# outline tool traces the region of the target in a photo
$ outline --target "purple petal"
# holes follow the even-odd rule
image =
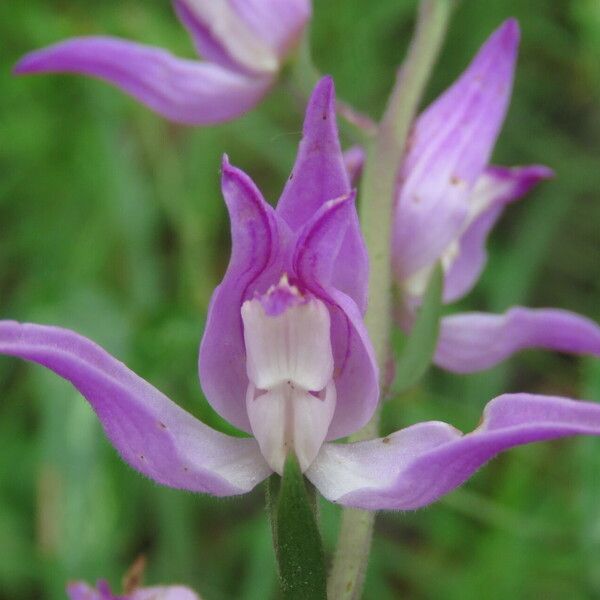
[[[318,209],[330,200],[347,195],[350,191],[350,185],[338,137],[335,108],[335,90],[331,77],[325,77],[317,85],[308,104],[304,123],[303,136],[294,168],[277,207],[277,212],[289,225],[293,231],[297,231],[308,222]],[[350,223],[335,267],[334,286],[353,298],[362,312],[366,311],[368,270],[368,259],[364,242],[361,235],[356,211],[353,209]]]
[[[284,270],[283,255],[286,224],[280,222],[273,210],[266,202],[250,178],[240,170],[233,167],[225,159],[223,164],[222,187],[231,222],[232,234],[232,252],[228,268],[223,280],[214,292],[208,312],[206,327],[200,348],[199,366],[200,380],[207,399],[219,414],[239,428],[247,432],[251,431],[245,405],[246,391],[248,386],[241,309],[243,302],[258,293],[264,293],[273,284],[277,283]]]
[[[159,586],[155,587],[141,588],[136,590],[124,598],[123,600],[200,600],[198,595],[190,589],[182,586]]]
[[[243,70],[239,64],[235,61],[227,51],[226,40],[220,39],[205,20],[201,19],[199,15],[192,10],[189,5],[189,0],[172,0],[173,7],[180,21],[188,31],[200,56],[225,68],[234,71]]]
[[[227,68],[248,73],[267,73],[274,74],[279,68],[279,60],[278,49],[271,46],[271,39],[254,30],[253,23],[248,23],[245,14],[236,7],[232,1],[222,0],[218,2],[211,0],[172,0],[177,15],[190,34],[200,55]],[[271,21],[271,26],[276,26],[276,18]]]
[[[501,452],[516,446],[574,435],[600,435],[600,404],[554,397],[523,394],[499,396],[487,405],[481,425],[472,433],[465,435],[451,426],[441,422],[424,422],[399,431],[385,438],[353,444],[325,444],[313,465],[304,473],[327,499],[348,506],[369,510],[393,509],[410,510],[430,504],[462,484],[489,460]]]
[[[433,264],[459,235],[469,213],[469,197],[473,187],[488,162],[495,141],[504,118],[509,101],[519,38],[518,24],[513,20],[507,20],[487,41],[462,76],[417,119],[411,138],[409,151],[400,173],[399,194],[396,201],[393,236],[394,267],[398,278],[402,280]]]
[[[378,372],[373,349],[359,309],[353,299],[336,289],[332,270],[336,268],[335,258],[342,247],[345,231],[352,223],[352,219],[354,194],[326,203],[311,219],[299,236],[293,262],[293,269],[302,285],[330,306],[332,340],[335,368],[334,378],[337,391],[337,402],[327,439],[336,439],[350,434],[358,430],[371,418],[379,400]]]
[[[479,214],[466,229],[459,239],[459,254],[445,275],[444,302],[453,302],[469,292],[478,279],[487,259],[485,244],[489,233],[501,215],[507,204],[519,199],[540,181],[553,176],[553,170],[541,165],[509,168],[503,167],[488,167],[478,180],[469,199],[469,205],[478,207]]]
[[[292,260],[294,270],[301,280],[307,280],[315,287],[327,287],[331,284],[334,277],[339,255],[348,229],[352,224],[352,215],[354,211],[355,192],[351,192],[336,199],[329,200],[322,205],[311,218],[300,232],[297,239],[295,253]]]
[[[282,57],[287,53],[298,40],[311,15],[311,4],[310,0],[263,0],[228,0],[231,5],[241,18],[253,31]]]
[[[482,313],[468,313],[453,315],[442,319],[439,339],[434,361],[440,367],[458,373],[470,373],[490,368],[507,358],[512,354],[524,349],[540,348],[568,353],[600,356],[600,326],[588,319],[567,311],[556,309],[534,309],[515,307],[501,315]]]
[[[108,600],[112,600],[110,596],[107,599],[106,594],[103,593],[83,582],[73,582],[68,584],[66,589],[69,600]]]
[[[70,600],[199,600],[199,596],[194,592],[188,588],[181,586],[164,586],[140,588],[126,595],[114,595],[106,581],[100,581],[95,589],[83,582],[73,582],[68,584],[66,591]]]
[[[361,146],[355,145],[350,148],[343,153],[344,161],[348,175],[352,185],[356,185],[360,178],[361,177],[365,160],[365,152]]]
[[[271,473],[254,440],[234,438],[215,431],[196,419],[91,341],[69,330],[33,324],[22,324],[12,321],[0,321],[0,353],[22,358],[45,366],[73,384],[92,406],[102,424],[108,438],[124,460],[135,469],[161,484],[176,488],[222,496],[248,492]]]
[[[22,74],[57,72],[80,73],[100,78],[116,86],[166,118],[186,124],[201,125],[222,122],[238,117],[256,105],[266,92],[272,81],[269,76],[248,76],[225,69],[214,64],[180,59],[161,49],[109,37],[87,37],[68,40],[26,55],[15,67],[15,73]]]

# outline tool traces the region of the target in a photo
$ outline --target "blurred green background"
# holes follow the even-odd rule
[[[168,123],[105,84],[75,76],[11,77],[10,68],[24,52],[76,34],[108,33],[167,47],[182,55],[193,56],[189,40],[166,3],[135,0],[34,0],[0,4],[0,316],[72,327],[93,338],[197,416],[224,429],[199,390],[196,371],[197,348],[210,295],[228,263],[228,223],[219,190],[219,161],[223,152],[252,175],[270,200],[276,200],[290,169],[300,135],[301,115],[283,89],[242,120],[216,128],[186,129]],[[277,598],[276,573],[261,489],[236,500],[220,500],[159,488],[121,463],[105,439],[90,409],[71,387],[41,368],[3,357],[0,366],[0,600],[64,598],[65,580],[108,578],[117,588],[122,574],[140,553],[148,557],[147,582],[184,582],[196,588],[206,600]],[[509,210],[491,240],[489,265],[481,282],[460,308],[502,310],[515,303],[572,309],[600,321],[600,3],[596,0],[465,0],[460,3],[427,96],[431,99],[455,78],[484,39],[505,17],[516,16],[522,24],[523,40],[513,102],[494,157],[500,164],[547,163],[558,175]],[[380,515],[364,595],[365,599],[572,599],[600,597],[600,440],[576,439],[518,449],[496,460],[464,487],[437,504],[417,513]],[[316,0],[312,32],[315,62],[335,77],[339,95],[376,117],[380,113],[395,70],[404,53],[414,20],[415,2],[407,0]],[[522,390],[600,399],[600,362],[531,351],[483,374],[460,378],[433,370],[425,382],[385,408],[385,432],[422,419],[444,419],[467,431],[477,424],[483,403],[500,392]],[[339,509],[323,503],[321,517],[328,553],[333,549]]]

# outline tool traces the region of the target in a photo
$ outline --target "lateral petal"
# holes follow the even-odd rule
[[[45,366],[73,384],[78,391],[88,400],[101,422],[107,436],[125,462],[141,473],[161,484],[171,487],[220,496],[233,495],[248,492],[271,473],[254,439],[234,438],[213,430],[182,409],[91,341],[69,330],[34,324],[22,324],[12,321],[0,321],[0,353],[21,358]]]
[[[350,183],[338,137],[335,107],[335,90],[331,77],[324,77],[316,86],[308,105],[304,122],[303,135],[294,167],[277,206],[277,212],[288,224],[293,231],[299,231],[327,201],[345,196],[350,192]],[[353,298],[363,313],[366,309],[368,276],[368,259],[358,220],[356,210],[352,209],[345,237],[337,257],[333,277],[333,285]]]
[[[245,406],[245,400],[248,381],[241,309],[244,301],[253,298],[256,293],[265,293],[272,284],[277,283],[284,270],[285,238],[285,226],[266,202],[250,178],[240,170],[230,165],[225,157],[222,169],[222,188],[231,221],[232,249],[229,265],[222,281],[213,294],[208,312],[206,326],[200,347],[199,372],[202,388],[208,400],[216,411],[237,427],[250,433],[251,429]]]
[[[166,118],[175,121],[192,125],[204,125],[226,121],[240,116],[257,104],[267,91],[272,81],[270,75],[250,76],[235,72],[211,63],[177,58],[165,50],[110,37],[86,37],[71,39],[28,54],[19,61],[15,68],[16,74],[27,74],[57,72],[79,73],[99,78],[114,85]]]
[[[459,373],[471,373],[491,368],[514,353],[524,349],[539,348],[566,353],[600,355],[600,326],[589,319],[568,311],[557,309],[533,309],[522,307],[515,307],[502,314],[474,313],[464,313],[444,317],[441,322],[440,334],[434,360],[435,364],[447,370]]]
[[[457,300],[469,292],[478,279],[487,259],[486,244],[488,235],[507,205],[521,198],[534,186],[542,180],[553,176],[553,171],[542,164],[512,168],[492,166],[487,168],[477,181],[469,200],[473,217],[471,222],[458,240],[458,254],[448,270],[445,277],[444,301],[449,303]]]
[[[428,505],[462,484],[487,462],[499,453],[516,446],[574,435],[600,435],[600,404],[555,397],[524,394],[507,394],[494,399],[485,407],[482,424],[471,433],[465,435],[448,424],[440,422],[424,422],[396,432],[384,438],[352,444],[325,444],[317,458],[305,474],[325,498],[342,505],[369,510],[412,510]]]
[[[344,239],[344,233],[352,214],[354,194],[328,202],[319,209],[299,235],[292,262],[294,271],[302,285],[330,306],[331,336],[335,364],[334,378],[337,391],[337,402],[327,439],[334,439],[351,434],[368,422],[376,407],[379,399],[378,372],[373,349],[359,308],[354,299],[336,288],[332,272],[336,267],[335,258]]]
[[[393,244],[394,266],[397,277],[402,280],[433,264],[461,232],[469,212],[468,199],[474,185],[488,162],[509,102],[519,37],[518,25],[512,18],[494,32],[459,79],[417,119],[411,136],[409,150],[400,172],[393,227]]]

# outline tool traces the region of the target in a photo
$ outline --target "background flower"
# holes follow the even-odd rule
[[[14,70],[18,74],[69,72],[89,75],[103,79],[120,88],[168,119],[188,124],[210,124],[238,117],[254,106],[271,86],[286,55],[296,44],[310,15],[311,9],[309,0],[293,0],[284,4],[271,0],[254,0],[250,2],[198,0],[173,0],[173,8],[190,35],[197,51],[206,61],[194,61],[175,57],[162,48],[148,46],[112,37],[94,36],[73,38],[27,54],[19,61]]]
[[[461,76],[416,119],[410,138],[408,152],[400,170],[394,210],[393,241],[393,266],[403,305],[398,310],[400,322],[408,329],[436,264],[440,263],[444,271],[443,301],[449,303],[458,300],[472,289],[485,267],[487,238],[506,206],[519,199],[540,181],[553,175],[552,169],[541,165],[508,168],[490,165],[490,156],[506,114],[511,94],[520,36],[518,23],[510,18],[488,38]],[[442,318],[440,336],[434,360],[440,366],[455,372],[466,373],[488,369],[521,349],[537,347],[566,352],[600,356],[600,326],[588,319],[563,310],[514,307],[504,314],[468,313]]]

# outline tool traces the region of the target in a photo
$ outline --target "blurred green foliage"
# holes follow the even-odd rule
[[[209,297],[228,260],[228,225],[219,189],[219,160],[223,152],[252,175],[268,197],[275,201],[291,166],[300,134],[302,106],[293,111],[286,90],[276,92],[258,109],[235,123],[208,129],[186,129],[169,124],[103,83],[72,76],[12,77],[9,69],[24,52],[73,35],[109,33],[164,46],[191,57],[192,46],[166,3],[131,0],[34,0],[0,4],[0,316],[69,326],[93,338],[188,409],[217,428],[228,429],[202,398],[196,375],[197,349]],[[0,600],[63,598],[66,579],[107,577],[114,585],[140,552],[148,555],[148,582],[188,582],[208,600],[277,598],[277,583],[262,489],[237,500],[220,500],[159,488],[121,463],[106,441],[90,409],[67,384],[42,369],[4,358],[0,363]],[[460,308],[501,310],[515,303],[564,307],[600,320],[600,5],[597,0],[464,0],[459,4],[429,92],[430,100],[454,79],[489,33],[507,16],[516,16],[522,24],[523,41],[512,106],[495,155],[501,164],[542,162],[554,167],[558,176],[509,211],[492,238],[489,265],[481,282]],[[416,513],[380,515],[364,598],[369,599],[571,599],[600,597],[600,440],[569,440],[519,449],[496,460],[467,485],[436,505]],[[350,1],[316,0],[312,32],[315,61],[321,70],[335,75],[339,96],[376,116],[381,110],[395,70],[406,48],[415,14],[415,2],[407,0]],[[386,432],[421,419],[443,419],[468,430],[476,425],[483,403],[502,391],[552,392],[600,400],[599,362],[531,351],[492,371],[464,378],[433,371],[425,382],[385,407]],[[327,552],[333,548],[340,509],[323,503],[321,517]]]

